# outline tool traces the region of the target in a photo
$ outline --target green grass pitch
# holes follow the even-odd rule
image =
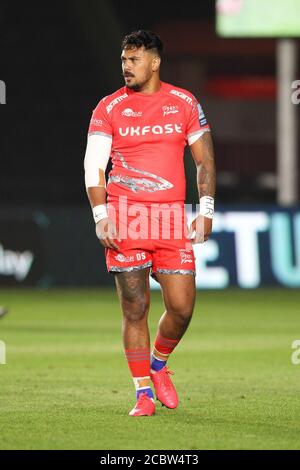
[[[158,405],[156,415],[152,417],[134,418],[127,415],[135,402],[134,388],[123,353],[121,338],[121,316],[115,290],[0,290],[1,303],[10,306],[10,314],[0,320],[0,339],[6,343],[7,363],[0,366],[0,449],[7,449],[186,449],[300,449],[300,365],[293,365],[291,361],[293,340],[300,339],[300,291],[277,290],[198,292],[194,316],[186,335],[169,360],[180,401],[179,409],[169,410]],[[149,323],[153,342],[157,323],[163,309],[160,293],[153,292]]]

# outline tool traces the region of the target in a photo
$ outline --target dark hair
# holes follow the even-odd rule
[[[162,56],[163,48],[163,44],[159,36],[153,32],[146,30],[138,30],[131,33],[125,36],[122,42],[122,49],[126,49],[139,48],[144,46],[146,50],[156,49],[157,52],[160,57]]]

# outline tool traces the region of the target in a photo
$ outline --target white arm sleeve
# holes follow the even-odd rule
[[[197,131],[193,133],[188,136],[188,142],[189,146],[190,146],[198,140],[206,132],[210,132],[210,129],[203,129],[198,131]]]
[[[85,178],[85,182],[86,188],[99,186],[99,170],[101,170],[105,173],[108,161],[110,156],[112,143],[112,138],[107,135],[93,134],[88,136],[87,145],[84,161]]]

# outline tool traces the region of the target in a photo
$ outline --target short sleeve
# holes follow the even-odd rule
[[[195,134],[197,134],[202,131],[208,131],[211,129],[210,128],[203,110],[202,107],[199,102],[195,99],[194,103],[193,104],[192,109],[189,120],[187,124],[187,129],[186,133],[187,139],[189,139]]]
[[[101,100],[96,107],[93,112],[90,122],[88,133],[88,135],[97,134],[109,136],[111,137],[113,133],[111,124],[105,107],[104,100]]]

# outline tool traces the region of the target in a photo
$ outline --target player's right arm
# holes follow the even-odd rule
[[[108,122],[102,101],[100,102],[94,111],[90,124],[88,135],[87,146],[84,160],[85,180],[86,191],[91,205],[96,226],[96,233],[102,245],[107,248],[118,249],[118,245],[114,242],[118,235],[113,221],[109,219],[106,206],[106,185],[105,172],[111,152],[112,140],[112,135],[110,123]]]

